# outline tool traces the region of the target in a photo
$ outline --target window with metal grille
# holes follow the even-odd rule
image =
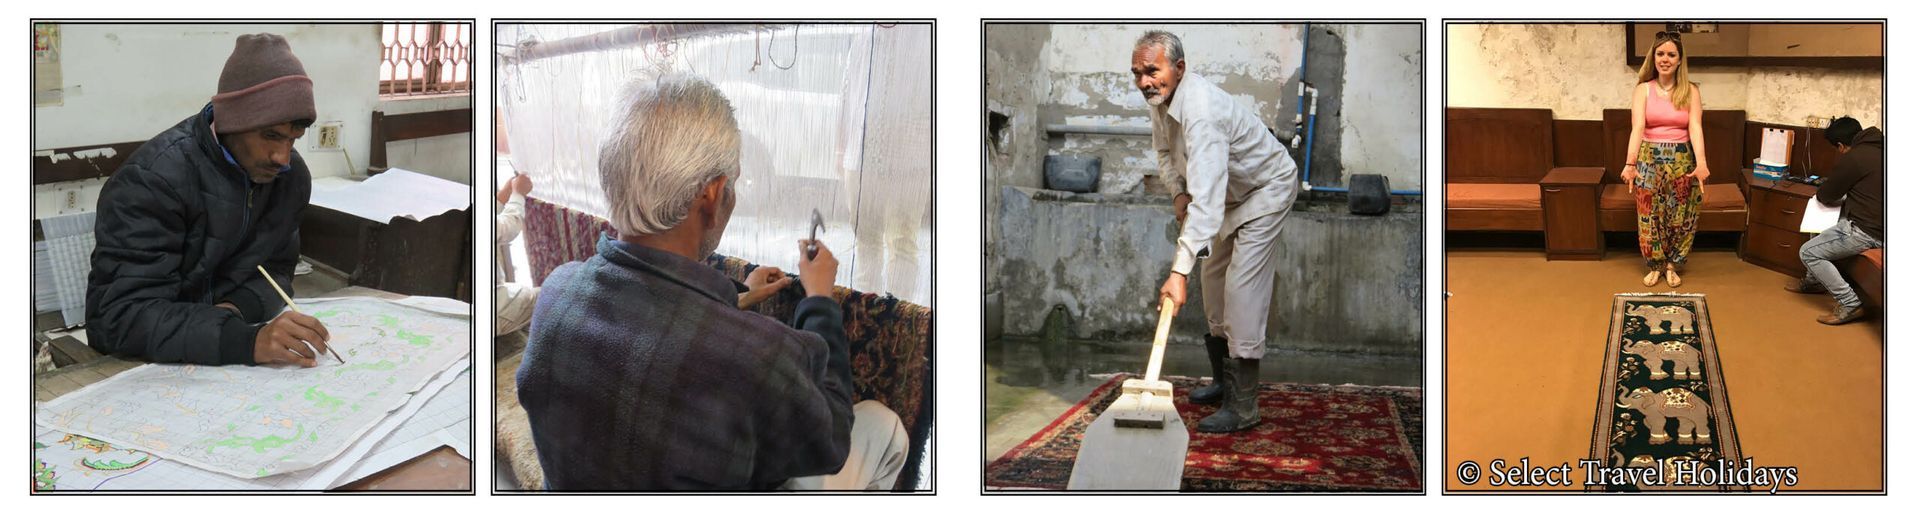
[[[387,96],[412,96],[471,92],[471,25],[466,23],[384,23],[382,27],[382,50],[380,68],[380,94]]]

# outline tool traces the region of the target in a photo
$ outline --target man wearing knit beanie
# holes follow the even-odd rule
[[[311,176],[293,144],[316,118],[310,78],[284,38],[273,34],[239,35],[208,106],[143,144],[106,182],[99,199],[86,308],[90,343],[96,350],[153,361],[207,364],[276,364],[314,366],[327,351],[328,331],[317,319],[289,310],[259,267],[291,293],[293,269],[299,260],[299,223],[311,191]]]

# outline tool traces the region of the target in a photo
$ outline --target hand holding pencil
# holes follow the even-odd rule
[[[306,367],[315,367],[320,353],[330,353],[338,362],[345,363],[328,345],[330,335],[324,325],[317,319],[300,312],[292,300],[263,267],[256,267],[286,303],[288,309],[262,327],[256,335],[254,343],[254,360],[256,364],[294,364]]]

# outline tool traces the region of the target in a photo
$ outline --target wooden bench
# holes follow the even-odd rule
[[[1540,231],[1544,229],[1539,182],[1554,166],[1553,118],[1550,109],[1468,108],[1447,108],[1445,127],[1445,180],[1446,231]]]
[[[1842,272],[1852,283],[1865,304],[1884,310],[1885,303],[1884,276],[1885,267],[1884,258],[1884,249],[1870,249],[1856,256],[1842,260],[1838,265]]]
[[[447,297],[472,302],[473,233],[471,226],[474,209],[452,211],[418,221],[399,217],[383,224],[322,207],[304,209],[301,226],[302,256],[338,270],[349,277],[350,284],[410,295]],[[471,108],[392,115],[373,111],[369,141],[369,164],[365,172],[371,176],[388,170],[387,143],[471,132],[473,125]]]

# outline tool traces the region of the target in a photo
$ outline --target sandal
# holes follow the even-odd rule
[[[1660,270],[1651,270],[1643,279],[1643,285],[1647,287],[1653,287],[1658,283],[1660,275]]]
[[[1681,285],[1682,281],[1677,271],[1670,267],[1666,272],[1666,279],[1667,285],[1671,288],[1676,288]]]

